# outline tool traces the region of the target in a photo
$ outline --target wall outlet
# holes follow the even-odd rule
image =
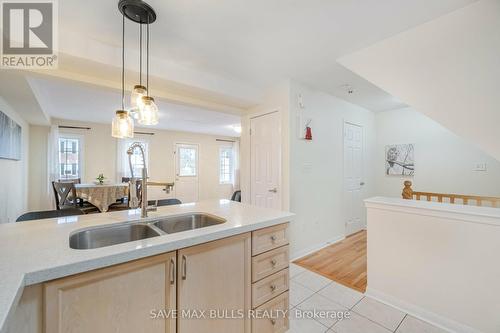
[[[473,171],[485,171],[487,170],[487,166],[486,163],[476,163],[475,165],[474,163]]]

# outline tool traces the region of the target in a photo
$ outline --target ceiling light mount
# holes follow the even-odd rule
[[[356,91],[353,86],[352,86],[349,84],[345,84],[340,86],[341,89],[345,90],[346,93],[350,95],[354,93]]]
[[[142,24],[150,24],[156,21],[156,14],[154,10],[150,5],[145,2],[141,0],[120,0],[118,6],[121,13],[126,17],[132,21]]]

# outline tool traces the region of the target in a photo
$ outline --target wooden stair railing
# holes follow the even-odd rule
[[[437,202],[448,202],[452,204],[458,203],[458,204],[482,206],[486,203],[490,203],[492,207],[500,207],[500,197],[477,196],[471,195],[451,194],[424,192],[413,191],[411,181],[404,181],[404,187],[402,193],[402,198],[410,200],[416,199],[417,200],[423,200],[424,197],[428,201],[434,201],[433,198],[437,198]],[[445,201],[446,198],[449,201]]]

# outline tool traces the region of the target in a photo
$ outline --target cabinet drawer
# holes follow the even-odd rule
[[[284,246],[268,252],[266,252],[252,258],[252,283],[260,280],[288,267],[289,265],[289,246]]]
[[[263,229],[252,232],[252,255],[256,255],[288,244],[288,223],[279,225]]]
[[[289,270],[285,269],[276,273],[253,284],[252,289],[252,307],[255,308],[261,305],[270,300],[274,297],[281,294],[289,289]]]
[[[266,303],[257,309],[259,311],[265,311],[270,315],[265,318],[254,318],[252,322],[252,333],[282,333],[287,331],[289,327],[289,320],[288,316],[289,300],[288,292],[286,292]]]

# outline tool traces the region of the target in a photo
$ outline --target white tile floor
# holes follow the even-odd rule
[[[367,297],[363,294],[332,281],[294,264],[290,264],[290,308],[291,308],[289,333],[388,333],[392,332],[401,333],[447,333],[445,331],[413,317],[394,308]],[[342,319],[335,318],[331,314],[323,317],[319,315],[312,319],[303,318],[305,313],[312,313],[312,309],[322,313],[349,313],[350,317]]]

